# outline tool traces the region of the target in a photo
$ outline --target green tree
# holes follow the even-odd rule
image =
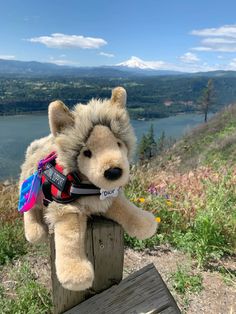
[[[156,154],[157,145],[155,139],[154,132],[154,128],[152,123],[147,133],[147,152],[148,156],[146,157],[150,158],[154,157]]]
[[[147,133],[142,136],[138,149],[139,157],[140,160],[143,161],[147,159],[151,159],[152,158],[156,155],[157,151],[157,146],[154,135],[154,130],[153,125],[152,123]]]
[[[166,136],[164,131],[163,130],[160,136],[157,141],[157,149],[158,153],[160,153],[165,149],[166,143],[167,141]]]
[[[206,123],[208,119],[208,115],[209,109],[213,102],[214,95],[214,91],[213,80],[211,79],[209,79],[206,87],[203,91],[203,93],[200,99],[200,105],[202,110],[204,114],[204,122]]]
[[[146,158],[147,151],[148,145],[148,143],[146,135],[144,134],[142,137],[140,142],[138,148],[139,159],[142,161],[144,161]]]

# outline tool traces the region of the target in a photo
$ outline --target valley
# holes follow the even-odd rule
[[[209,77],[202,77],[192,76],[188,77],[187,76],[151,76],[147,77],[143,76],[129,77],[67,77],[52,76],[48,77],[6,77],[0,76],[0,115],[27,113],[33,113],[41,111],[46,111],[49,103],[56,99],[61,99],[71,107],[77,103],[85,103],[92,98],[101,98],[110,97],[112,88],[118,86],[122,86],[126,88],[128,95],[128,108],[132,118],[135,119],[143,118],[147,119],[154,118],[161,118],[182,113],[195,113],[201,111],[199,100],[206,85]],[[215,113],[224,106],[236,101],[236,78],[232,77],[217,77],[213,79],[214,89],[214,100],[210,110]]]

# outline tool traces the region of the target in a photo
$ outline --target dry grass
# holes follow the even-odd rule
[[[0,184],[0,223],[13,222],[18,218],[20,217],[18,211],[17,212],[18,200],[18,186],[14,184],[12,184],[5,186],[4,184]]]

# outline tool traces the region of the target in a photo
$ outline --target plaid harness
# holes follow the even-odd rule
[[[48,206],[50,202],[54,201],[58,203],[69,203],[74,201],[82,196],[86,196],[101,195],[100,188],[92,184],[82,183],[77,172],[73,172],[66,175],[63,174],[63,168],[56,163],[56,154],[54,158],[49,161],[50,162],[45,163],[42,169],[42,190],[44,197],[43,202],[44,206]]]

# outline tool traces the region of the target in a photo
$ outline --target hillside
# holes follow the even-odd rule
[[[70,106],[80,102],[84,103],[93,97],[98,98],[110,97],[111,89],[117,86],[124,86],[128,94],[128,108],[133,118],[160,118],[181,113],[196,112],[200,110],[198,102],[203,90],[207,86],[208,77],[198,77],[192,76],[188,77],[168,76],[164,76],[148,77],[144,76],[122,77],[103,76],[97,77],[77,77],[70,76],[64,77],[60,76],[48,77],[46,76],[39,78],[0,77],[0,114],[15,114],[29,112],[46,111],[49,103],[56,99],[60,99]],[[236,102],[236,78],[232,77],[217,77],[213,79],[214,91],[214,101],[211,107],[211,111],[216,112],[226,105]]]
[[[214,166],[225,165],[229,166],[235,164],[236,160],[236,104],[228,106],[213,116],[206,124],[202,124],[188,133],[170,149],[162,157],[153,162],[163,165],[163,167],[170,162],[175,162],[179,168],[183,170],[196,168],[197,166],[206,165]]]

